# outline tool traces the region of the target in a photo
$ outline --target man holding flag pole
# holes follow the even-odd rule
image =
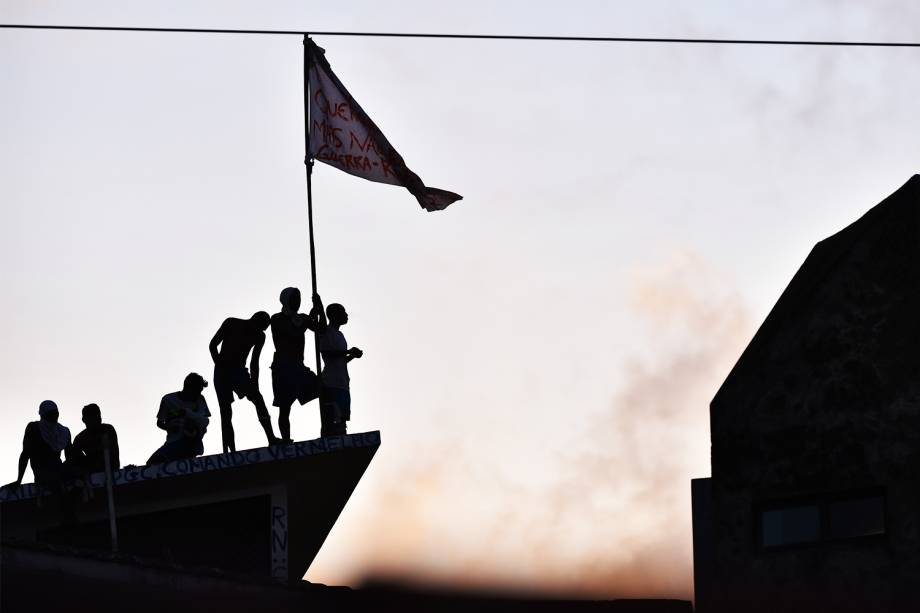
[[[452,192],[426,186],[420,178],[407,167],[402,157],[392,146],[377,126],[350,94],[332,70],[325,56],[325,51],[318,47],[307,34],[304,38],[304,102],[308,219],[312,290],[314,296],[318,296],[312,208],[312,175],[314,159],[356,176],[372,181],[405,187],[427,212],[442,210],[463,197]],[[321,372],[319,336],[314,334],[314,349],[317,373]]]

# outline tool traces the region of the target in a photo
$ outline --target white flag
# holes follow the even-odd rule
[[[463,197],[451,192],[425,186],[421,179],[407,167],[403,159],[373,122],[348,92],[331,69],[322,49],[308,39],[310,108],[309,143],[308,156],[354,175],[373,181],[406,187],[415,197],[422,207],[429,211],[441,210]]]

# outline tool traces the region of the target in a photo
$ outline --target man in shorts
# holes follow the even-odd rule
[[[273,433],[270,417],[258,385],[260,356],[265,340],[265,331],[270,323],[270,317],[265,311],[258,311],[250,319],[227,318],[220,327],[210,342],[209,349],[215,365],[214,372],[214,386],[220,410],[223,452],[236,452],[234,429],[232,425],[232,410],[231,406],[234,401],[234,392],[240,398],[248,398],[255,406],[258,418],[270,445],[276,444],[278,440]],[[250,367],[247,371],[245,362],[251,351]]]
[[[348,323],[348,315],[342,304],[332,303],[326,309],[327,322],[320,336],[320,348],[324,366],[322,372],[323,394],[321,400],[321,436],[345,434],[350,416],[351,401],[350,392],[350,379],[346,363],[363,356],[363,352],[357,347],[348,348],[347,341],[339,328]]]
[[[54,490],[59,490],[63,484],[71,475],[66,463],[61,461],[61,453],[65,452],[65,458],[69,458],[72,452],[71,437],[69,429],[58,422],[59,414],[57,405],[52,400],[46,400],[40,403],[39,412],[40,420],[29,423],[25,430],[18,468],[18,475],[16,481],[7,485],[17,487],[21,485],[27,466],[31,465],[36,484]]]
[[[285,289],[280,293],[281,311],[271,316],[271,328],[275,351],[271,368],[274,397],[273,405],[279,407],[279,431],[284,442],[288,443],[292,442],[290,430],[290,412],[295,399],[302,405],[319,396],[319,381],[317,375],[304,364],[305,334],[307,330],[317,331],[322,314],[322,306],[317,295],[313,295],[313,307],[308,315],[298,313],[301,303],[301,294],[297,288],[290,287]]]

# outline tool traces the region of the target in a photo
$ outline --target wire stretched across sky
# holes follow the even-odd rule
[[[289,36],[294,35],[357,37],[445,39],[571,42],[653,43],[664,44],[754,45],[785,46],[863,47],[918,48],[920,43],[914,42],[765,39],[651,37],[528,35],[377,32],[236,29],[108,26],[84,26],[29,24],[0,24],[0,29],[94,31],[121,32],[216,34],[261,35]]]

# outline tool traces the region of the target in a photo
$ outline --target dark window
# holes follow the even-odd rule
[[[886,534],[886,507],[884,491],[876,489],[840,494],[831,494],[761,505],[756,513],[759,546],[769,548],[809,544],[882,535]]]
[[[828,504],[828,537],[834,539],[876,535],[885,533],[885,508],[883,496],[872,496],[863,498],[835,501]]]
[[[815,505],[797,506],[763,511],[761,517],[761,542],[764,547],[770,547],[819,541],[821,536],[821,516],[819,507]]]

